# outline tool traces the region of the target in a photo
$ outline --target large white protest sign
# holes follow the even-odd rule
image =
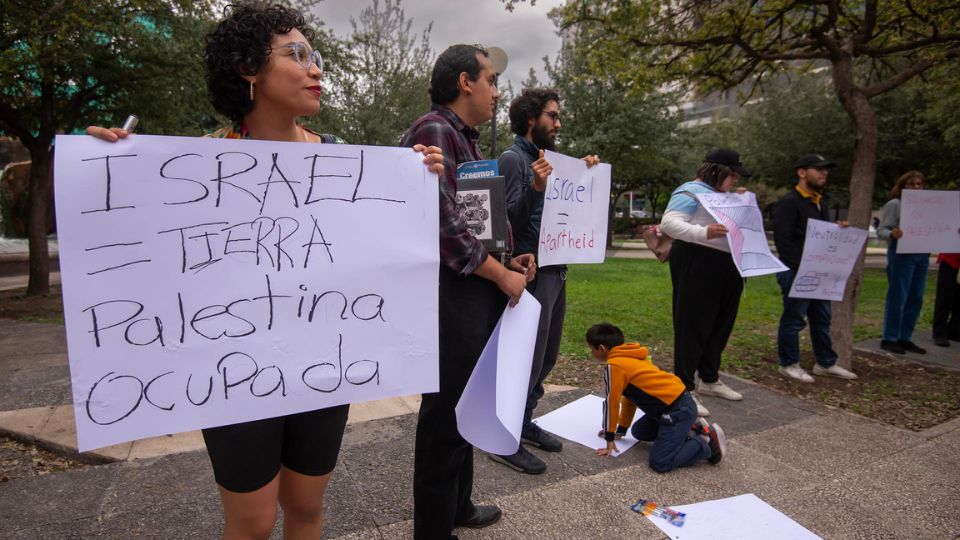
[[[848,227],[841,227],[837,224],[813,219],[808,219],[803,252],[800,264],[789,293],[789,297],[842,301],[847,281],[855,263],[866,241],[868,234],[866,230]]]
[[[539,240],[538,261],[539,266],[562,264],[603,262],[605,255],[611,181],[611,168],[609,164],[599,164],[589,168],[584,161],[547,150],[544,155],[554,168],[549,178],[545,193]]]
[[[455,409],[459,433],[474,446],[488,452],[501,455],[514,454],[518,449],[529,385],[533,354],[536,341],[541,305],[529,292],[524,291],[520,301],[516,306],[506,308],[484,348]]]
[[[79,448],[85,450],[139,438],[263,418],[358,401],[438,390],[438,336],[437,293],[439,251],[437,181],[411,149],[136,135],[113,145],[87,136],[58,136],[56,143],[56,201],[64,306]]]
[[[902,190],[901,195],[900,228],[903,233],[897,244],[897,253],[960,253],[960,191],[914,190]]]
[[[784,271],[788,268],[777,258],[770,251],[763,225],[762,215],[757,205],[755,194],[751,192],[741,193],[698,193],[697,198],[712,217],[727,228],[728,232],[726,236],[734,262],[741,276],[748,277],[763,275]]]

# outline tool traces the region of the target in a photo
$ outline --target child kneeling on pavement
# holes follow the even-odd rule
[[[647,348],[635,343],[624,343],[624,335],[618,327],[608,323],[599,323],[588,329],[586,336],[593,358],[605,364],[605,377],[606,394],[603,416],[603,429],[599,434],[607,441],[606,446],[595,451],[600,456],[609,456],[618,451],[615,440],[626,434],[628,428],[638,441],[653,441],[649,457],[651,469],[663,473],[705,460],[714,465],[718,464],[727,452],[724,431],[715,423],[710,427],[703,418],[698,419],[696,405],[680,379],[672,374],[661,370],[651,362]],[[644,412],[643,416],[630,426],[638,406]]]

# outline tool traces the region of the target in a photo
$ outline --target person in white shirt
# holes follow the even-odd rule
[[[673,288],[672,300],[674,333],[674,372],[684,383],[688,391],[733,400],[742,400],[742,395],[718,380],[721,356],[735,323],[743,281],[733,261],[726,238],[727,228],[712,217],[696,198],[697,193],[727,192],[733,190],[738,180],[751,174],[743,167],[738,152],[728,149],[717,149],[708,153],[698,170],[695,179],[681,185],[673,192],[660,225],[662,232],[673,238],[669,261]],[[708,416],[709,412],[696,397],[699,416]],[[696,385],[695,376],[701,380]]]

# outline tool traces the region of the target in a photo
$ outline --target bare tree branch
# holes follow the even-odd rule
[[[874,97],[899,86],[912,78],[937,65],[939,63],[930,59],[925,59],[914,64],[909,68],[887,79],[866,87],[862,88],[863,94],[868,98]],[[960,47],[948,50],[946,53],[946,58],[955,58],[960,57]]]

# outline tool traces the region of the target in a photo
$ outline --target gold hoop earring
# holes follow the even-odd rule
[[[254,82],[250,80],[249,85],[249,98],[252,103],[254,100]]]

